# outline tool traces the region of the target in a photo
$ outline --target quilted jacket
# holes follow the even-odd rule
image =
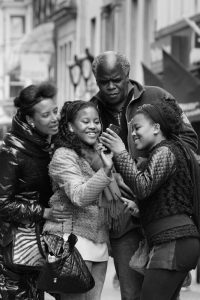
[[[48,174],[48,165],[50,160],[49,153],[45,147],[47,147],[47,143],[37,133],[32,131],[28,125],[22,122],[18,116],[16,116],[13,121],[11,132],[6,135],[0,151],[0,164],[1,168],[0,177],[0,219],[9,222],[19,222],[26,220],[35,221],[42,218],[44,207],[47,207],[49,198],[52,193],[51,189],[50,180]]]
[[[125,150],[114,157],[116,169],[120,172],[125,182],[133,191],[137,198],[140,211],[140,217],[142,225],[146,232],[146,228],[151,224],[155,224],[156,221],[161,220],[174,215],[186,215],[191,217],[193,213],[193,207],[192,203],[193,199],[193,184],[185,155],[182,149],[176,141],[163,141],[153,148],[148,159],[142,169],[138,169],[135,162]],[[198,235],[196,227],[193,224],[191,232],[191,226],[185,227],[183,231],[179,224],[179,231],[177,228],[175,232],[170,232],[171,235],[169,239],[186,236]],[[165,232],[165,231],[162,227],[162,235],[165,235],[165,243],[167,238]],[[173,229],[173,223],[168,228]],[[159,232],[159,228],[155,230]],[[160,227],[161,222],[159,224]]]
[[[32,300],[41,299],[38,291],[36,285],[37,274],[16,274],[7,269],[3,260],[3,247],[10,242],[12,237],[11,233],[12,223],[19,223],[24,221],[33,222],[41,220],[43,216],[43,209],[48,206],[48,201],[52,193],[51,189],[50,180],[48,174],[48,166],[50,158],[48,149],[49,145],[46,141],[46,137],[41,137],[34,129],[34,131],[26,124],[21,121],[18,113],[13,120],[11,132],[6,135],[2,146],[0,150],[0,164],[1,168],[0,175],[0,221],[1,219],[0,235],[0,299],[8,300],[11,299]]]

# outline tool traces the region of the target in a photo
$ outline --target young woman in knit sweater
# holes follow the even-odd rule
[[[116,168],[121,174],[125,182],[133,191],[136,195],[140,212],[140,216],[142,225],[151,250],[149,257],[149,261],[146,268],[142,290],[141,300],[168,300],[177,299],[182,284],[189,270],[196,267],[200,251],[199,235],[198,230],[193,221],[193,196],[195,188],[192,178],[192,174],[189,167],[189,160],[190,150],[186,148],[178,137],[182,124],[179,110],[175,103],[170,101],[169,103],[151,104],[146,104],[139,107],[132,121],[133,135],[133,141],[138,150],[144,150],[148,152],[148,157],[146,162],[142,168],[138,169],[136,163],[125,149],[123,142],[115,133],[108,129],[102,134],[101,139],[102,143],[111,150],[114,154],[113,160]]]
[[[112,182],[111,170],[113,166],[112,154],[104,154],[105,147],[100,144],[97,152],[95,148],[101,131],[101,125],[98,112],[93,103],[83,101],[65,102],[61,112],[61,118],[59,124],[59,132],[55,142],[55,151],[49,169],[55,191],[50,201],[50,205],[55,208],[63,205],[68,212],[68,217],[63,224],[47,221],[44,227],[44,232],[51,234],[57,234],[67,239],[71,231],[72,221],[72,214],[74,219],[73,228],[73,233],[77,235],[78,239],[76,246],[83,258],[86,262],[95,280],[95,287],[90,291],[85,294],[61,295],[61,299],[73,300],[77,299],[98,300],[100,299],[106,273],[108,257],[108,224],[106,224],[101,208],[101,201],[103,201],[103,192]],[[100,159],[102,166],[96,171],[90,166]]]

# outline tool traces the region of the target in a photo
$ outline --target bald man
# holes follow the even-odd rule
[[[97,84],[99,88],[99,92],[90,100],[97,104],[100,113],[104,131],[111,123],[120,127],[121,130],[119,134],[133,158],[145,157],[145,153],[138,153],[135,149],[132,142],[132,131],[130,126],[130,122],[138,106],[147,103],[152,103],[155,101],[165,101],[175,98],[163,89],[153,86],[143,86],[135,80],[129,79],[130,65],[128,61],[124,55],[110,50],[99,55],[94,59],[92,67]],[[139,300],[142,285],[143,277],[129,267],[129,262],[133,254],[138,247],[139,242],[142,237],[138,219],[132,217],[129,213],[125,214],[119,230],[110,232],[110,240],[113,257],[117,275],[120,283],[121,300]],[[182,139],[195,151],[197,150],[197,136],[186,116],[183,113],[183,131],[181,135]]]

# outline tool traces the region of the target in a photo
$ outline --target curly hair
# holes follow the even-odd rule
[[[162,98],[161,101],[153,103],[154,104],[145,104],[137,108],[136,114],[141,113],[142,113],[149,117],[154,122],[160,124],[161,131],[162,131],[166,138],[170,138],[174,136],[178,136],[182,128],[183,123],[182,118],[182,111],[175,100],[176,99]]]
[[[43,100],[48,98],[52,99],[56,95],[57,91],[56,87],[50,82],[42,82],[41,84],[35,85],[30,85],[20,91],[19,96],[17,96],[14,100],[14,104],[16,108],[18,108],[21,114],[25,121],[25,116],[27,115],[31,117],[34,115],[34,105],[35,105]]]
[[[82,100],[78,100],[74,101],[66,101],[63,106],[60,113],[59,128],[58,133],[55,138],[54,143],[54,150],[61,147],[66,147],[72,149],[80,156],[82,156],[82,154],[81,150],[84,146],[83,143],[75,133],[70,131],[68,126],[69,122],[72,123],[74,122],[77,116],[78,112],[84,109],[89,107],[93,107],[98,113],[99,114],[98,110],[95,104],[91,102],[87,102]]]
[[[107,60],[108,56],[112,56],[111,55],[116,57],[116,60],[119,65],[121,65],[123,71],[128,77],[130,70],[130,64],[126,57],[122,54],[114,51],[106,51],[94,58],[92,65],[92,70],[95,77],[96,77],[97,73],[98,66],[102,64]]]

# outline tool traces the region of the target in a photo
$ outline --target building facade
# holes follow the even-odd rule
[[[35,0],[34,5],[35,16],[34,19],[36,24],[40,24],[49,20],[53,20],[55,27],[54,35],[55,49],[55,77],[58,88],[58,101],[60,105],[66,100],[81,98],[86,100],[90,98],[97,90],[96,84],[91,71],[91,65],[92,57],[103,51],[110,50],[115,50],[126,54],[131,64],[131,77],[137,77],[139,81],[143,81],[143,77],[141,63],[144,59],[150,63],[150,54],[149,47],[152,37],[154,23],[151,18],[154,12],[154,0],[143,0],[85,0],[49,1]],[[40,11],[38,8],[40,3]]]
[[[113,50],[125,53],[131,64],[131,70],[130,77],[144,83],[143,63],[156,74],[162,77],[163,71],[163,49],[175,57],[194,77],[199,78],[200,44],[198,31],[200,19],[200,0],[79,0],[36,0],[32,1],[14,0],[5,1],[1,0],[0,13],[4,16],[1,20],[9,20],[6,25],[0,27],[4,34],[0,35],[2,40],[3,55],[0,55],[3,74],[8,74],[7,65],[5,69],[5,61],[11,48],[10,39],[15,39],[18,49],[23,53],[20,70],[12,67],[14,74],[20,73],[19,79],[25,84],[48,79],[54,80],[58,88],[58,102],[60,107],[65,100],[81,99],[88,99],[98,90],[91,69],[91,64],[93,57],[106,50]],[[4,86],[0,92],[1,98],[6,99],[16,92],[8,93],[8,77],[1,77],[0,87]],[[8,22],[19,25],[13,25],[14,29],[9,29]],[[10,65],[12,61],[19,58],[15,56],[8,61]],[[20,44],[22,33],[27,36]],[[18,21],[13,17],[18,15]],[[21,12],[17,11],[20,7]]]
[[[199,69],[198,65],[200,61],[200,55],[199,44],[198,40],[199,34],[197,34],[199,28],[200,22],[200,0],[176,0],[178,1],[167,0],[157,1],[156,2],[155,20],[156,21],[154,41],[151,45],[151,60],[153,68],[157,72],[162,72],[162,64],[158,63],[162,60],[162,48],[166,49],[166,51],[170,53],[196,76],[200,78]]]
[[[0,100],[3,105],[12,107],[12,102],[11,104],[10,99],[16,95],[20,89],[24,86],[24,82],[20,79],[19,68],[19,55],[20,50],[19,46],[24,37],[31,32],[32,28],[32,2],[28,0],[29,1],[19,0],[1,0],[0,3]],[[12,114],[12,108],[11,111]]]

